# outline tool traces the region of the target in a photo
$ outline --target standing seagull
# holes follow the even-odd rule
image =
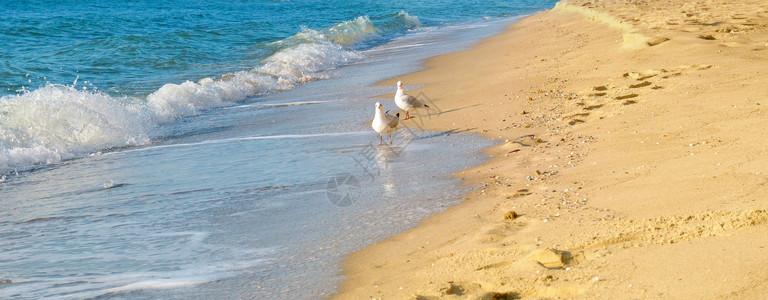
[[[377,102],[375,105],[375,109],[376,109],[374,118],[372,122],[372,128],[380,134],[380,144],[378,145],[383,145],[383,134],[389,134],[389,144],[392,145],[391,133],[395,131],[399,123],[399,113],[392,115],[385,113],[381,103]]]
[[[423,107],[425,108],[429,108],[429,106],[420,100],[414,97],[404,93],[402,81],[397,81],[397,91],[394,97],[395,102],[398,107],[406,112],[406,116],[404,120],[410,119],[409,111],[414,109]]]

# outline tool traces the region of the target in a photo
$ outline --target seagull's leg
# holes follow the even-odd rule
[[[406,116],[404,120],[406,120],[410,119],[409,112],[410,111],[406,110]]]
[[[389,144],[392,145],[392,142],[391,133],[387,135],[389,135]]]
[[[380,144],[378,145],[383,145],[383,135],[380,134]]]

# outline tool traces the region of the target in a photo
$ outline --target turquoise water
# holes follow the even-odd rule
[[[0,8],[0,35],[5,45],[0,51],[0,89],[5,94],[14,94],[21,89],[34,90],[47,83],[69,85],[78,77],[89,86],[114,95],[145,96],[166,84],[219,76],[227,73],[251,69],[263,63],[265,58],[299,43],[322,43],[309,35],[313,30],[324,33],[326,38],[349,49],[364,49],[384,43],[413,29],[475,21],[480,18],[512,16],[535,11],[552,4],[552,1],[350,1],[343,2],[311,1],[124,1],[110,2],[87,0],[83,1],[9,1]],[[312,60],[332,66],[349,61],[343,57],[319,57]]]
[[[372,87],[375,82],[418,69],[424,58],[463,49],[499,31],[518,17],[554,6],[554,1],[372,1],[341,3],[314,1],[119,1],[18,1],[1,6],[0,91],[0,298],[188,298],[313,299],[331,295],[341,279],[339,265],[344,255],[416,225],[418,221],[457,202],[466,189],[448,175],[483,160],[477,151],[493,143],[458,131],[428,132],[415,128],[398,130],[393,146],[378,146],[378,137],[366,122],[373,117],[373,104],[379,100],[391,111],[393,102],[373,96],[394,91],[394,87]],[[437,102],[423,119],[443,117]],[[435,165],[436,156],[454,157]]]

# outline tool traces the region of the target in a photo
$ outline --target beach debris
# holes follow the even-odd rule
[[[536,170],[536,175],[541,176],[553,176],[558,174],[560,172],[556,171],[546,171]]]
[[[517,212],[513,210],[511,210],[506,213],[504,217],[504,220],[514,220],[519,216]]]
[[[706,40],[716,40],[716,39],[713,35],[709,34],[705,35],[699,35],[698,38]]]
[[[607,87],[603,85],[604,86],[597,86],[593,87],[593,90],[598,91],[606,91],[608,88]]]
[[[537,262],[543,266],[547,268],[562,268],[564,265],[563,256],[563,252],[555,249],[548,248],[536,250],[530,253],[527,257],[532,260]]]

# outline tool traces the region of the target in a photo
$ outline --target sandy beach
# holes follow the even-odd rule
[[[469,50],[429,59],[426,70],[381,83],[393,86],[398,79],[405,83],[407,93],[429,98],[433,114],[421,111],[416,118],[401,123],[437,131],[461,131],[479,134],[495,140],[499,145],[487,150],[489,162],[455,175],[477,188],[460,204],[422,222],[420,226],[350,255],[343,265],[345,280],[334,299],[507,299],[532,298],[619,299],[697,299],[706,298],[761,299],[768,297],[768,196],[768,13],[768,4],[763,0],[727,1],[601,1],[562,1],[553,9],[524,19]]]

